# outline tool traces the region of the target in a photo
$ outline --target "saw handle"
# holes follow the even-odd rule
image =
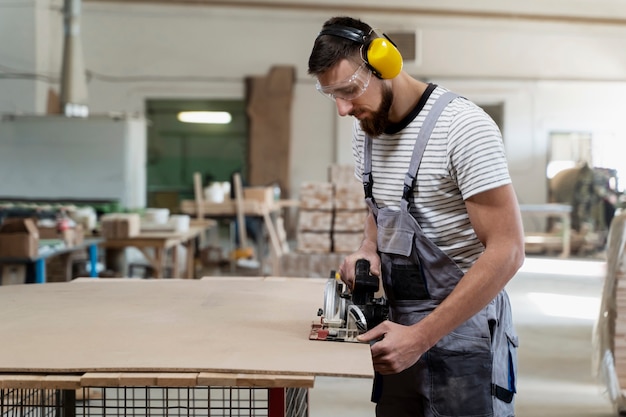
[[[355,277],[361,277],[368,276],[370,272],[370,262],[366,259],[360,259],[356,261],[355,266]]]
[[[356,261],[355,268],[355,278],[353,292],[366,293],[370,292],[373,293],[377,292],[379,289],[379,281],[378,277],[370,274],[370,262],[366,259],[360,259]]]

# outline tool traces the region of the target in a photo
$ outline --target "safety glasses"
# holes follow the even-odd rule
[[[334,101],[337,99],[350,100],[354,100],[363,94],[366,90],[370,81],[372,73],[364,63],[359,67],[357,69],[352,76],[345,80],[335,84],[326,86],[322,86],[318,80],[316,84],[316,89],[325,96]]]

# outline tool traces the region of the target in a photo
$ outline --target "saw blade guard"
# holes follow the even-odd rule
[[[329,325],[342,326],[346,319],[345,315],[346,313],[346,299],[342,297],[343,287],[343,283],[335,278],[330,278],[326,283],[324,295],[324,309],[323,313],[325,322]]]
[[[368,331],[368,327],[367,320],[364,314],[360,308],[356,304],[351,304],[348,309],[349,313],[349,319],[352,324],[358,329],[359,333],[364,333]],[[351,327],[350,325],[347,327]]]

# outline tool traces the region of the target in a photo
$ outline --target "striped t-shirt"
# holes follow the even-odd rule
[[[441,114],[424,151],[411,200],[411,210],[427,237],[456,262],[463,271],[467,270],[484,250],[472,227],[463,200],[476,194],[507,184],[511,182],[501,134],[496,124],[481,108],[466,99],[460,97],[453,100]],[[373,195],[378,207],[399,207],[402,195],[404,178],[408,169],[416,138],[423,121],[437,98],[448,90],[438,86],[432,92],[421,111],[406,127],[395,134],[384,134],[372,140],[372,158]],[[357,120],[354,127],[353,150],[355,161],[355,175],[362,180],[364,135]]]

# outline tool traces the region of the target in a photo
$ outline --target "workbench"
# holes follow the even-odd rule
[[[27,280],[27,282],[42,283],[46,283],[47,279],[46,266],[46,260],[55,257],[63,257],[65,263],[70,262],[70,255],[76,252],[85,250],[87,251],[91,277],[97,277],[98,245],[102,242],[102,238],[86,238],[83,242],[77,245],[60,245],[51,247],[46,245],[44,241],[40,241],[40,249],[38,255],[32,258],[26,257],[22,257],[18,258],[14,257],[7,258],[7,257],[0,258],[0,264],[23,264],[27,265],[34,264],[34,277],[33,281]],[[66,277],[69,282],[72,277]],[[65,269],[70,269],[67,264]]]
[[[155,278],[164,278],[164,268],[169,264],[173,267],[172,277],[194,278],[195,241],[203,234],[217,225],[215,221],[209,220],[198,221],[194,220],[187,231],[150,230],[141,232],[137,235],[124,238],[107,238],[99,244],[105,249],[122,249],[128,247],[135,247],[141,251],[153,267]],[[179,245],[186,249],[186,260],[184,270],[180,271],[178,265],[177,249]]]
[[[319,320],[315,312],[322,306],[326,279],[266,277],[211,277],[197,280],[84,279],[38,286],[16,286],[0,287],[0,303],[3,313],[0,332],[8,343],[0,343],[0,400],[16,390],[56,390],[56,402],[49,406],[63,410],[61,417],[80,415],[74,405],[76,389],[113,387],[117,389],[228,388],[218,396],[233,396],[233,390],[262,390],[265,394],[245,392],[251,408],[254,394],[261,396],[269,409],[267,416],[308,416],[308,392],[317,376],[372,378],[373,372],[368,344],[313,341],[308,339],[311,322]],[[174,398],[162,391],[158,399],[166,405]],[[289,407],[291,400],[298,402],[298,407]],[[47,403],[40,401],[34,407],[45,407]],[[254,415],[250,414],[214,414],[207,415]],[[103,416],[108,410],[98,410]]]
[[[276,218],[284,208],[297,207],[298,200],[280,200],[275,202],[271,205],[265,204],[255,200],[243,200],[241,206],[244,217],[252,217],[262,219],[270,241],[270,252],[271,270],[273,275],[280,275],[280,258],[284,252],[276,223]],[[230,200],[219,203],[215,203],[202,200],[201,201],[191,200],[181,200],[180,212],[192,216],[196,216],[200,213],[202,217],[216,219],[224,218],[228,219],[235,220],[237,216],[237,206],[235,200]],[[262,255],[260,260],[263,261]]]
[[[560,218],[562,230],[560,236],[555,236],[544,233],[531,233],[525,232],[525,243],[528,245],[548,245],[555,241],[560,242],[562,250],[560,256],[562,258],[569,258],[571,251],[571,218],[572,206],[565,204],[548,203],[550,204],[520,204],[520,211],[522,215],[526,214],[544,216],[554,216]]]

